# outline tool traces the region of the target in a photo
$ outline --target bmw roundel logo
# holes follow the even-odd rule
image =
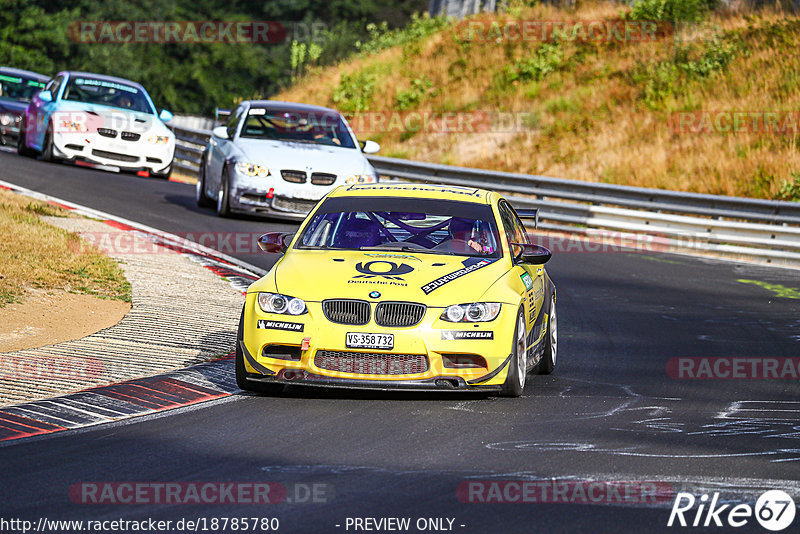
[[[381,293],[377,291],[373,291],[369,293],[369,297],[375,299],[379,298],[381,295]]]

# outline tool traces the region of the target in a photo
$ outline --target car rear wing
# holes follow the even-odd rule
[[[516,209],[516,212],[520,219],[534,219],[534,229],[538,228],[538,209]]]

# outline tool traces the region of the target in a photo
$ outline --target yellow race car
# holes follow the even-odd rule
[[[556,289],[543,266],[551,257],[549,249],[530,243],[520,217],[535,217],[535,209],[517,213],[501,195],[486,190],[447,186],[400,183],[341,186],[322,199],[303,222],[296,234],[270,233],[260,237],[259,246],[267,252],[284,253],[267,275],[249,286],[239,326],[235,359],[237,384],[241,389],[274,394],[287,384],[387,389],[493,391],[506,396],[520,396],[531,371],[547,375],[555,369],[557,350]]]

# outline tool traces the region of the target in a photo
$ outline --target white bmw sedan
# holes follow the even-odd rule
[[[18,142],[18,152],[22,155],[41,154],[43,160],[85,162],[115,167],[124,170],[137,172],[144,176],[170,177],[175,148],[175,136],[163,122],[172,119],[172,114],[165,110],[158,112],[146,90],[139,84],[125,79],[97,74],[71,71],[64,71],[56,75],[31,101],[24,116]]]
[[[243,101],[231,114],[227,124],[214,129],[202,158],[196,192],[197,203],[201,206],[216,206],[217,214],[224,217],[233,212],[257,214],[280,218],[300,220],[334,187],[344,184],[376,183],[379,175],[363,155],[377,152],[380,146],[371,140],[360,144],[348,123],[340,113],[332,109],[302,104],[273,101]]]

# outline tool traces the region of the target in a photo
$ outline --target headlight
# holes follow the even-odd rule
[[[0,114],[0,124],[5,125],[3,126],[8,125],[14,122],[14,118],[12,115],[5,113],[2,114]]]
[[[170,136],[167,136],[155,135],[148,138],[148,142],[156,144],[168,144],[170,140]]]
[[[501,307],[501,303],[485,302],[477,303],[452,305],[446,308],[442,314],[440,319],[450,322],[486,322],[494,320],[499,314]]]
[[[293,315],[301,315],[307,313],[307,308],[305,302],[301,299],[273,293],[262,293],[258,293],[258,301],[259,305],[264,312]]]
[[[82,122],[76,122],[68,120],[62,120],[60,124],[60,131],[67,133],[84,133],[88,132],[87,126]]]
[[[236,162],[236,166],[235,164],[236,171],[247,176],[252,176],[265,177],[270,175],[268,168],[263,166],[248,162]]]
[[[376,183],[377,181],[375,176],[370,174],[358,174],[356,175],[350,175],[346,177],[345,183],[349,185],[358,184],[365,184]]]

